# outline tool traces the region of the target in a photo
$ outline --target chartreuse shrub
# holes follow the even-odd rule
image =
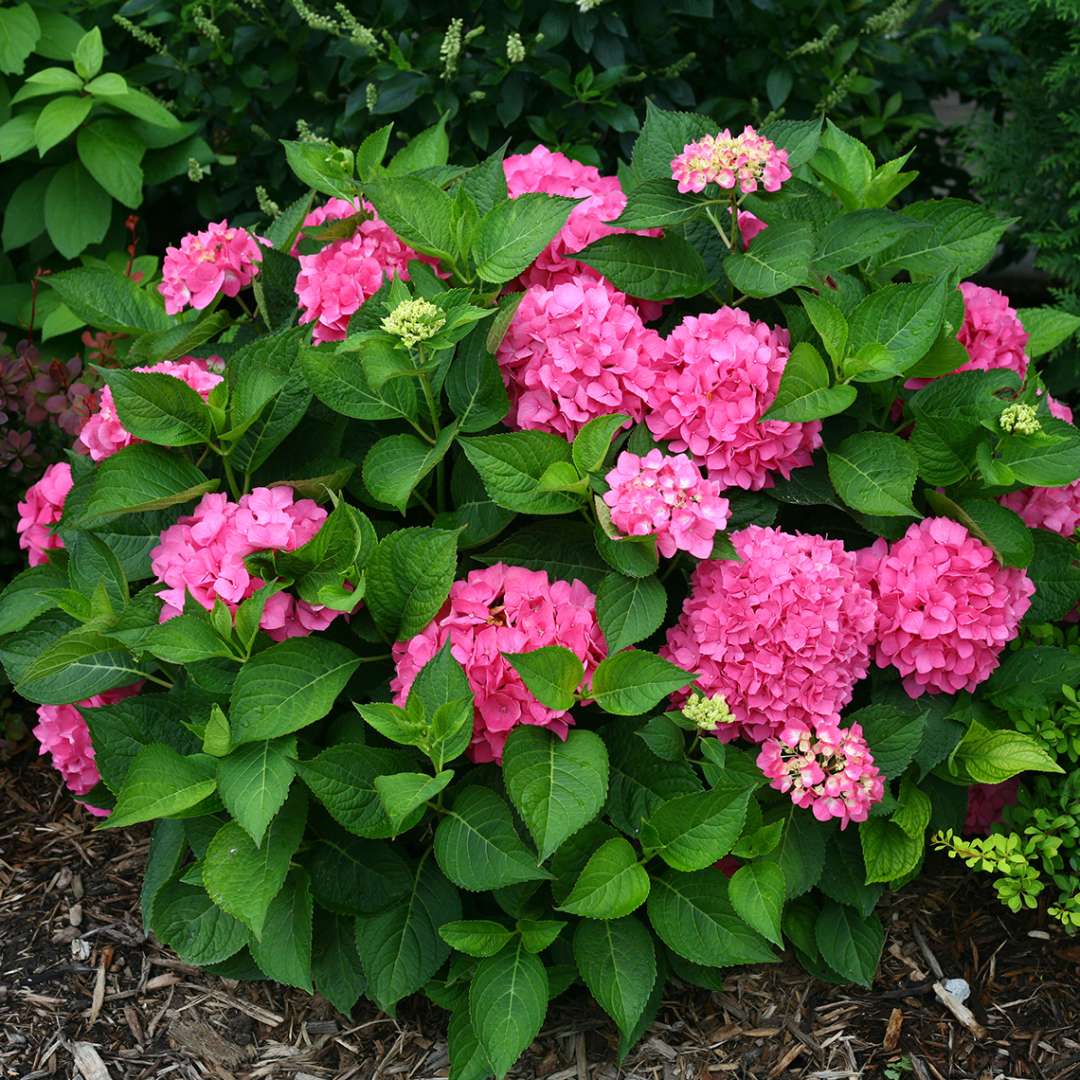
[[[20,503],[20,541],[32,563],[2,594],[0,658],[18,692],[39,705],[36,735],[72,788],[112,828],[155,823],[142,896],[145,924],[188,963],[319,991],[346,1013],[363,993],[388,1012],[417,991],[448,1008],[454,1077],[503,1076],[541,1028],[549,1001],[580,980],[619,1028],[624,1055],[652,1020],[669,977],[716,987],[730,965],[768,963],[788,948],[822,978],[870,984],[884,938],[875,903],[921,871],[928,831],[963,827],[967,786],[1062,769],[1012,708],[1069,682],[1076,657],[1055,645],[1004,651],[1025,620],[1060,621],[1080,600],[1069,513],[1080,473],[1080,435],[1043,389],[1033,360],[1075,329],[1056,311],[1021,312],[965,279],[987,262],[1008,222],[954,199],[888,208],[914,175],[903,158],[883,162],[831,124],[786,123],[733,135],[703,116],[651,110],[620,181],[548,150],[456,168],[441,124],[386,161],[386,128],[356,147],[291,142],[287,160],[312,193],[251,233],[221,222],[168,249],[160,282],[136,283],[104,266],[73,268],[48,279],[73,313],[124,339],[75,450]]]

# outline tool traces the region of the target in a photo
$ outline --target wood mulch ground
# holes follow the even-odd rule
[[[180,963],[141,931],[137,889],[147,840],[141,831],[92,833],[91,820],[71,803],[43,763],[18,760],[0,771],[0,1078],[114,1080],[286,1078],[290,1080],[431,1080],[448,1076],[445,1031],[439,1012],[419,997],[403,1004],[395,1021],[362,1004],[351,1019],[302,993],[211,977]],[[512,1076],[517,1080],[671,1080],[883,1077],[887,1080],[1022,1077],[1080,1080],[1080,943],[1046,927],[1038,916],[1007,917],[986,887],[951,863],[934,864],[929,882],[908,889],[886,905],[889,941],[872,991],[821,984],[792,964],[733,972],[722,994],[673,987],[657,1022],[621,1072],[614,1066],[615,1030],[583,994],[571,991],[555,1002],[546,1027]],[[933,992],[940,978],[965,978],[972,988],[966,1027]]]

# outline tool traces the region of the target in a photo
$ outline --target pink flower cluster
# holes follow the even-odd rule
[[[208,225],[206,229],[183,237],[179,247],[168,246],[162,268],[162,281],[157,288],[165,300],[165,311],[172,316],[190,306],[199,310],[208,307],[220,293],[233,298],[253,280],[259,269],[262,257],[260,245],[270,246],[268,241],[253,236],[243,228],[229,227],[226,220]]]
[[[66,498],[73,484],[71,466],[64,461],[49,466],[39,481],[29,487],[22,501],[17,504],[18,518],[17,529],[20,547],[28,552],[28,560],[30,567],[40,565],[48,561],[48,551],[64,547],[60,537],[52,529],[61,519]]]
[[[313,337],[314,342],[337,341],[345,338],[350,317],[391,277],[409,281],[408,264],[416,259],[435,266],[435,260],[419,254],[400,239],[379,217],[371,203],[357,199],[351,202],[334,197],[323,206],[315,209],[304,219],[304,227],[311,228],[361,213],[368,215],[358,222],[354,233],[349,237],[330,242],[312,255],[299,255],[300,270],[296,279],[295,288],[301,309],[300,323],[314,322]]]
[[[666,456],[657,448],[643,457],[627,452],[620,453],[616,466],[604,477],[611,489],[602,497],[610,509],[613,525],[629,536],[656,536],[658,552],[668,559],[681,549],[700,559],[709,559],[716,532],[723,529],[728,519],[729,501],[721,496],[721,484],[703,478],[697,466],[685,454]]]
[[[916,699],[925,692],[953,694],[974,689],[998,667],[1000,651],[1017,633],[1020,622],[1029,607],[1034,585],[1022,569],[1000,567],[989,547],[968,533],[960,523],[938,516],[912,524],[902,538],[889,546],[883,539],[859,554],[860,572],[874,594],[877,606],[876,661],[879,667],[894,666],[901,673],[907,694]]]
[[[163,602],[161,622],[182,614],[187,594],[208,611],[219,598],[232,611],[266,583],[248,571],[244,558],[257,551],[291,551],[305,544],[318,532],[327,513],[310,499],[297,500],[291,487],[257,488],[233,504],[225,494],[205,494],[191,515],[183,517],[161,534],[160,543],[151,552],[151,567],[158,580],[167,587],[158,593]],[[295,598],[281,591],[268,599],[259,625],[276,641],[325,629],[341,612]]]
[[[773,142],[760,134],[751,126],[745,126],[741,134],[733,137],[727,128],[715,136],[708,135],[688,144],[671,162],[672,178],[678,182],[678,191],[682,193],[700,193],[711,182],[725,189],[737,188],[744,194],[753,193],[761,186],[768,192],[776,192],[792,175],[789,167],[787,150],[777,148]]]
[[[969,836],[984,836],[989,834],[993,826],[1001,821],[1004,809],[1015,803],[1019,787],[1019,780],[1015,777],[1004,782],[996,784],[974,784],[967,789],[968,802],[963,833]]]
[[[106,706],[138,693],[142,686],[141,681],[129,686],[107,691],[74,704],[42,705],[37,708],[38,723],[32,730],[40,745],[39,755],[50,754],[52,764],[61,774],[68,789],[78,796],[88,792],[98,783],[100,776],[95,763],[95,752],[91,742],[89,728],[79,709]],[[107,816],[107,811],[87,805],[86,810],[98,816]]]
[[[867,819],[871,806],[883,798],[884,780],[867,745],[860,725],[856,724],[845,730],[834,721],[819,721],[812,732],[800,727],[786,728],[776,737],[764,743],[757,759],[758,766],[770,780],[770,787],[789,794],[795,806],[811,809],[816,819],[822,822],[837,817],[843,830],[851,822],[862,822]]]
[[[474,732],[469,756],[476,762],[500,761],[507,734],[520,723],[546,727],[564,739],[573,720],[572,715],[543,706],[529,691],[503,654],[530,651],[543,646],[560,645],[572,651],[583,663],[587,678],[603,658],[607,649],[595,615],[595,596],[582,582],[551,581],[545,572],[497,564],[474,572],[453,584],[446,604],[433,621],[412,639],[393,645],[396,673],[390,684],[396,704],[404,704],[416,675],[449,639],[453,657],[464,667],[475,699]]]
[[[646,401],[655,378],[655,365],[663,352],[663,339],[643,325],[639,312],[605,280],[587,276],[578,276],[549,288],[535,284],[526,293],[496,354],[512,405],[505,422],[513,428],[545,430],[572,438],[585,423],[596,416],[624,412],[637,422],[643,418]]]
[[[959,287],[964,299],[964,320],[957,338],[970,357],[958,370],[982,370],[1007,369],[1015,371],[1022,379],[1026,378],[1029,360],[1025,352],[1029,335],[1005,295],[996,290],[969,282],[962,282]]]
[[[771,486],[773,471],[787,478],[793,469],[811,464],[813,450],[821,446],[821,422],[797,423],[760,420],[774,400],[788,357],[789,332],[752,319],[743,310],[726,307],[712,313],[686,317],[666,340],[665,351],[647,395],[646,423],[655,438],[665,440],[675,452],[687,452],[721,484],[753,490]]]
[[[709,697],[722,693],[736,721],[715,732],[725,742],[740,736],[757,743],[788,730],[815,731],[820,723],[835,724],[843,707],[851,701],[854,684],[868,673],[875,616],[872,594],[858,579],[857,559],[837,541],[750,525],[730,537],[741,560],[701,561],[691,578],[691,590],[676,624],[670,628],[661,654],[684,669],[699,673],[695,684]]]
[[[80,431],[76,448],[83,448],[96,463],[138,441],[126,430],[118,417],[111,390],[107,385],[101,392],[98,408],[88,416]],[[223,376],[210,369],[209,363],[222,363],[219,357],[212,357],[208,360],[186,357],[179,361],[164,361],[153,365],[133,368],[134,371],[166,374],[182,381],[206,400],[211,390],[222,381]]]

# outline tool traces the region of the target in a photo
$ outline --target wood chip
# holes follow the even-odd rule
[[[97,1050],[92,1044],[84,1042],[75,1042],[68,1045],[78,1071],[84,1080],[112,1080],[110,1073]]]
[[[886,1051],[893,1051],[898,1048],[904,1016],[903,1012],[898,1006],[891,1011],[882,1045]]]
[[[949,992],[940,981],[934,983],[934,993],[959,1022],[965,1026],[976,1038],[984,1040],[987,1036],[987,1031],[977,1020],[971,1010],[954,995]]]

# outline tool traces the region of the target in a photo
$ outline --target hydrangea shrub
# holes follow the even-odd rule
[[[1009,710],[1066,682],[1076,656],[1053,646],[1028,647],[1027,627],[1065,619],[1080,600],[1067,503],[1080,479],[1080,435],[1042,386],[1033,359],[1053,346],[1058,320],[1015,310],[967,281],[991,257],[1006,222],[960,199],[888,207],[913,176],[904,159],[883,162],[831,124],[785,122],[733,136],[705,117],[653,109],[618,180],[546,151],[456,168],[440,125],[386,163],[387,129],[354,148],[290,144],[289,163],[312,193],[252,233],[220,222],[168,249],[161,283],[138,283],[95,264],[49,278],[66,305],[102,331],[126,334],[126,352],[68,458],[26,494],[22,542],[30,562],[0,601],[0,659],[20,694],[39,705],[40,744],[106,829],[155,822],[143,893],[145,925],[190,964],[319,991],[345,1013],[363,993],[385,1010],[421,990],[449,1011],[453,1077],[503,1077],[541,1028],[549,1000],[581,980],[618,1027],[623,1056],[655,1016],[668,977],[717,987],[731,965],[773,962],[786,947],[821,977],[870,984],[884,939],[876,901],[920,872],[928,833],[964,827],[968,787],[1061,768]]]

